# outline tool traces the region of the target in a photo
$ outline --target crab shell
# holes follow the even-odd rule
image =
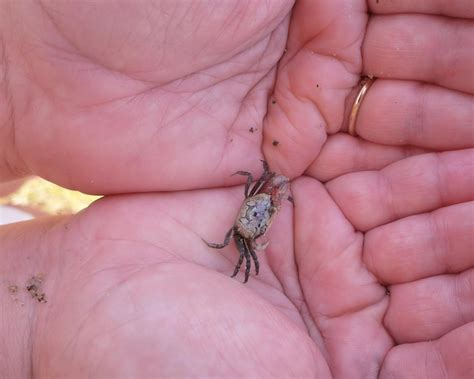
[[[275,207],[272,206],[271,196],[265,193],[261,193],[248,198],[243,203],[236,218],[235,225],[237,233],[246,239],[252,240],[264,234],[267,230],[271,223],[276,211]]]
[[[288,196],[289,186],[289,179],[284,176],[280,175],[274,177],[270,180],[262,187],[261,192],[253,196],[246,198],[240,209],[235,222],[236,232],[246,239],[253,241],[267,232],[270,227],[274,217],[280,209],[282,200]],[[268,243],[257,245],[259,250],[264,249]]]

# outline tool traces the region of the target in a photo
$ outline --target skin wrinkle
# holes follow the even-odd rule
[[[236,112],[233,120],[229,124],[229,128],[225,127],[226,132],[225,137],[225,143],[222,145],[220,157],[216,162],[213,168],[213,171],[218,171],[219,167],[223,164],[226,156],[226,152],[231,141],[231,134],[234,127],[241,113],[241,109],[245,106],[245,100],[252,91],[261,82],[259,81],[253,85],[245,94],[239,104],[239,107]]]
[[[289,304],[282,304],[282,303],[274,305],[273,304],[274,308],[280,311],[282,315],[292,322],[297,319],[300,322],[295,324],[296,327],[307,333],[307,335],[311,338],[309,334],[309,330],[305,320],[302,316],[298,308],[296,307],[291,298],[287,297],[285,299],[289,300]],[[278,289],[274,286],[269,284],[265,281],[261,280],[261,283],[266,286],[275,291],[276,291],[276,295],[280,295],[287,296],[283,288]],[[292,317],[289,317],[289,314],[293,315],[294,319]],[[277,297],[280,299],[280,296]]]
[[[474,294],[474,271],[469,278],[467,284],[468,282],[468,293]],[[474,315],[474,301],[472,301],[471,303],[470,301],[470,306],[469,313]],[[474,299],[474,296],[473,297]]]
[[[409,145],[408,146],[404,146],[401,151],[402,151],[403,156],[400,160],[411,157],[412,156],[421,154],[426,153],[432,152],[432,150],[428,149],[424,149],[424,151],[421,151],[421,149],[415,146]]]
[[[285,287],[280,279],[278,275],[277,275],[272,271],[273,275],[276,279],[278,283],[280,288],[276,289],[276,288],[265,281],[262,280],[262,283],[277,290],[287,298],[293,308],[291,309],[287,307],[279,306],[276,308],[287,309],[293,312],[295,309],[298,313],[299,319],[301,320],[309,337],[309,326],[306,320],[303,316],[302,318],[301,309],[305,301],[303,292],[300,286],[300,293],[301,299],[294,299],[294,297],[289,295]],[[299,285],[299,275],[296,275],[298,283]],[[271,266],[270,267],[271,270]]]
[[[278,105],[282,111],[283,115],[284,115],[288,125],[290,125],[296,136],[291,135],[286,133],[285,138],[288,142],[288,140],[296,144],[298,139],[301,134],[300,129],[296,126],[294,124],[290,119],[290,118],[282,105],[277,101]],[[327,140],[327,132],[328,124],[323,115],[318,111],[320,117],[324,120],[325,134],[325,140]],[[305,169],[301,170],[301,175],[305,172],[317,158],[317,154],[314,159],[310,161]],[[317,110],[319,108],[309,99],[307,99],[307,102],[311,103]],[[279,98],[276,94],[282,92],[274,92],[275,99]],[[292,96],[296,98],[296,96],[292,91]],[[291,80],[289,80],[290,86],[291,88]],[[289,101],[288,104],[292,104]],[[322,145],[324,145],[324,141],[323,143]],[[285,103],[287,102],[282,102]]]
[[[110,329],[106,329],[94,335],[90,340],[96,340],[102,336],[111,336],[117,331],[131,323],[135,322],[140,320],[142,315],[129,319],[120,324],[120,325]],[[95,352],[95,364],[88,364],[89,372],[88,377],[93,377],[93,374],[98,372],[98,369],[104,360],[104,356],[108,353],[105,349],[100,355]]]
[[[344,217],[346,223],[347,222],[354,230],[354,232],[357,232],[351,222],[346,216],[343,211],[343,210],[337,203],[336,199],[334,198],[329,189],[327,185],[332,179],[331,180],[323,184],[324,190],[325,188],[326,193],[334,204],[338,205],[338,210],[340,211],[342,216]],[[365,233],[361,232],[363,234],[363,238],[365,238]]]
[[[354,172],[353,170],[359,171],[356,166],[357,166],[358,162],[364,162],[368,161],[369,156],[369,152],[365,149],[364,148],[364,143],[361,139],[356,137],[356,145],[357,143],[356,153],[352,161],[352,164],[349,169],[349,172]]]
[[[174,265],[180,262],[173,261],[161,262],[140,267],[136,270],[132,272],[120,280],[109,284],[108,288],[102,291],[101,295],[96,297],[96,299],[92,305],[93,306],[89,306],[88,311],[77,323],[74,335],[71,335],[68,342],[64,345],[61,351],[65,353],[68,350],[74,349],[74,347],[78,342],[77,336],[83,331],[86,326],[86,324],[90,317],[95,314],[95,310],[106,300],[108,299],[108,294],[111,288],[115,288],[113,292],[118,292],[119,288],[124,285],[137,275],[149,270],[160,271],[155,268],[157,267],[161,268],[165,265]]]
[[[436,359],[437,362],[439,363],[438,366],[442,371],[443,375],[443,377],[449,379],[449,377],[445,361],[443,355],[440,350],[440,340],[437,340],[435,344],[432,345],[432,350],[434,354],[433,354]],[[425,372],[429,373],[433,370],[428,370]]]
[[[306,326],[308,331],[308,335],[315,343],[321,351],[326,360],[329,360],[329,355],[326,346],[325,337],[321,332],[317,324],[310,311],[309,312],[309,307],[304,298],[304,294],[302,290],[303,301],[301,305],[301,316],[303,321]]]
[[[343,59],[343,55],[342,54],[340,55],[335,53],[327,52],[321,52],[315,51],[309,48],[305,49],[307,50],[313,55],[317,55],[321,57],[325,57],[331,59],[331,60],[335,60],[344,67],[345,71],[355,75],[361,75],[360,70],[352,69],[354,70],[349,70],[348,67],[356,66],[355,62],[352,62],[346,59]],[[351,46],[357,42],[355,40],[354,42],[347,45],[348,47],[342,48],[341,49],[342,51],[347,48]],[[309,41],[308,44],[311,42],[313,41]],[[342,89],[346,89],[348,88],[344,88]]]
[[[49,9],[44,5],[43,0],[38,1],[40,7],[42,11],[46,16],[46,18],[50,21],[58,35],[73,49],[70,50],[77,52],[78,55],[84,58],[89,62],[94,63],[108,71],[116,72],[123,75],[124,73],[114,69],[110,67],[105,66],[103,63],[96,61],[89,56],[83,51],[75,44],[74,44],[72,40],[65,35],[55,20]]]
[[[286,65],[291,62],[293,57],[301,53],[301,51],[306,50],[311,54],[315,54],[321,56],[326,56],[332,59],[337,59],[335,60],[341,61],[340,57],[335,58],[334,55],[327,53],[316,52],[306,46],[314,40],[330,26],[328,25],[319,32],[319,33],[304,41],[302,43],[298,50],[294,51],[291,56],[287,56],[284,64],[279,66],[279,71],[283,71]],[[327,117],[323,114],[320,108],[310,99],[306,99],[314,105],[317,111],[324,123],[327,135],[329,129],[329,125]],[[305,100],[306,96],[300,96],[296,95],[298,91],[295,91],[290,88],[292,88],[290,76],[288,78],[290,93],[296,98]],[[291,126],[298,131],[298,128],[292,124],[286,115],[288,122]],[[306,169],[311,166],[311,165],[317,157],[315,157],[308,165]],[[352,63],[347,61],[346,63]]]
[[[108,65],[104,62],[100,62],[94,59],[84,51],[82,50],[69,38],[63,32],[57,22],[55,22],[54,16],[48,8],[41,1],[40,3],[41,9],[50,21],[60,36],[78,52],[81,56],[107,70],[108,71],[115,72],[135,81],[148,82],[134,77],[133,74],[153,72],[155,70],[120,70]],[[247,50],[251,47],[244,42],[244,45],[239,47],[237,50],[231,51],[219,61],[211,62],[204,66],[199,68],[197,72],[207,70],[215,66],[223,63],[229,60],[229,57],[239,55],[243,50]],[[178,78],[170,78],[167,82],[159,83],[153,81],[150,83],[161,85],[166,85],[171,83]],[[195,72],[181,73],[179,78],[183,78]],[[218,39],[209,39],[209,45],[215,45]],[[275,22],[279,20],[281,16],[277,14],[271,21]],[[186,12],[182,16],[183,20],[186,16],[186,14],[192,10],[188,7]],[[261,39],[254,41],[254,44],[258,44],[261,40]],[[171,27],[171,22],[166,25],[167,29]],[[237,28],[240,26],[238,22],[234,22]],[[240,7],[238,1],[234,7]],[[223,23],[223,29],[225,24],[228,29],[228,24]],[[204,50],[205,46],[204,44],[202,51]],[[245,14],[245,10],[241,12]],[[167,35],[170,33],[165,33],[163,34]]]
[[[10,147],[9,149],[3,149],[6,153],[3,158],[4,163],[7,171],[7,175],[10,173],[13,177],[22,175],[24,170],[19,169],[11,162],[12,158],[9,157],[8,151],[16,151],[16,143],[15,110],[12,98],[12,93],[9,81],[9,60],[7,56],[7,46],[1,34],[0,36],[0,70],[1,74],[0,91],[3,92],[6,106],[6,113],[5,122],[0,128],[8,130],[5,134],[6,140],[6,145]]]
[[[447,232],[445,223],[441,224],[442,220],[439,216],[439,212],[435,211],[428,214],[429,222],[432,233],[430,240],[431,244],[431,248],[435,255],[438,261],[442,266],[446,267],[448,273],[454,272],[449,265],[450,260],[445,258],[448,258],[451,250],[448,245],[449,244],[448,237],[449,233]]]
[[[329,319],[336,318],[355,313],[359,312],[376,304],[384,300],[386,296],[385,291],[380,300],[372,303],[353,308],[349,308],[342,312],[331,314],[325,314],[319,313],[313,316],[312,317],[314,322],[318,325],[316,318],[319,317],[323,317]],[[361,233],[362,242],[361,243],[362,245],[360,249],[360,264],[364,267],[366,271],[372,275],[374,280],[379,286],[383,287],[382,283],[380,283],[376,276],[372,272],[365,263],[362,258],[364,243],[365,238],[364,233]],[[343,254],[355,243],[357,244],[359,239],[357,237],[359,236],[359,232],[355,232],[354,240],[350,242],[348,246],[341,250],[335,257]],[[310,278],[317,276],[317,272],[322,268],[332,263],[330,262],[326,262],[326,264],[315,267],[315,269],[310,276]],[[304,291],[302,291],[303,296],[304,298]],[[310,281],[312,279],[307,279]]]
[[[393,188],[390,177],[387,176],[385,169],[380,171],[374,171],[379,180],[377,181],[381,184],[378,186],[379,190],[379,198],[385,200],[384,202],[386,206],[389,210],[390,218],[393,219],[399,219],[400,217],[399,213],[397,209],[393,195],[394,193]]]
[[[324,56],[331,59],[335,59],[340,62],[344,62],[349,64],[349,66],[354,65],[354,62],[350,62],[349,60],[342,59],[342,56],[339,55],[335,56],[333,52],[326,52],[314,50],[308,47],[313,41],[320,39],[321,35],[325,33],[336,21],[332,20],[332,21],[326,24],[324,28],[320,29],[317,34],[309,36],[306,40],[302,40],[299,49],[295,51],[295,53],[291,55],[291,58],[298,54],[301,50],[308,50],[312,54],[320,56]],[[343,52],[349,46],[351,46],[356,43],[358,37],[355,37],[353,42],[346,44],[344,48],[340,48]],[[365,35],[366,28],[364,27],[362,33]],[[287,59],[287,62],[291,62],[291,59]],[[368,18],[366,22],[368,24]],[[362,53],[360,56],[362,57]]]
[[[460,48],[459,41],[460,36],[458,32],[465,29],[465,25],[459,25],[459,22],[453,22],[449,19],[439,16],[430,16],[435,18],[440,24],[439,30],[443,32],[443,37],[445,37],[444,34],[456,34],[458,38],[456,38],[456,43],[449,44],[447,45],[443,43],[443,38],[438,38],[434,42],[432,46],[434,50],[442,46],[452,50],[445,53],[443,56],[448,57],[452,57],[456,56],[456,50]],[[433,77],[436,82],[443,82],[443,78],[449,79],[450,74],[453,70],[453,66],[456,67],[456,61],[447,61],[434,59],[430,61],[432,65],[431,70],[433,73]],[[440,33],[435,36],[440,37]],[[429,55],[435,56],[435,54],[431,54]]]
[[[79,240],[84,241],[84,242],[78,245],[77,249],[83,251],[88,251],[87,245],[95,242],[101,238],[90,234],[84,230],[87,224],[87,217],[83,214],[76,216],[58,216],[58,220],[57,224],[52,226],[49,232],[52,236],[56,232],[55,229],[59,227],[68,230],[72,228],[71,224],[74,222],[75,233],[79,234]],[[83,269],[95,258],[97,258],[97,255],[91,256],[86,260],[81,262],[75,277],[69,279],[73,282],[75,282]],[[68,233],[63,233],[61,241],[58,242],[58,248],[53,250],[61,251],[61,245],[67,245]],[[60,263],[63,267],[65,264],[66,255],[61,254],[60,257],[64,257]],[[61,276],[59,276],[57,280],[61,280]],[[52,255],[50,252],[48,255]]]
[[[358,242],[358,233],[354,231],[354,240],[352,241],[346,246],[337,253],[333,255],[333,259],[335,259],[344,254],[353,244],[357,244]],[[331,261],[327,260],[327,261],[320,265],[316,267],[314,267],[314,269],[309,276],[310,278],[317,277],[317,274],[320,270],[333,264]],[[330,316],[321,314],[321,316],[328,317],[332,317],[334,316]]]
[[[298,103],[310,103],[317,112],[323,121],[325,127],[326,137],[327,140],[327,135],[329,131],[329,123],[327,117],[323,113],[321,109],[312,99],[305,95],[299,95],[297,91],[293,87],[293,82],[291,79],[292,75],[288,75],[289,93],[296,99],[298,99]],[[298,127],[293,125],[293,123],[289,121],[289,123],[296,131],[300,133]],[[305,170],[311,165],[309,164]],[[281,109],[283,109],[280,104]],[[287,117],[288,121],[290,119]],[[294,139],[291,140],[294,142]],[[334,59],[336,58],[330,57]],[[310,51],[312,50],[307,49]]]
[[[309,305],[306,301],[306,299],[303,288],[300,284],[302,300],[302,303],[298,309],[303,309],[303,306],[306,311],[305,313],[307,317],[301,316],[302,319],[307,331],[308,331],[308,335],[314,342],[317,346],[321,346],[320,345],[313,335],[312,337],[311,329],[312,331],[311,325],[309,324],[310,320],[316,327],[317,332],[318,330],[318,335],[321,337],[323,345],[321,351],[325,358],[329,361],[329,356],[328,351],[326,345],[326,339],[318,322],[317,318],[310,309]],[[298,283],[302,283],[301,282],[300,275],[298,275]],[[328,365],[330,371],[331,369],[331,365]]]
[[[457,275],[453,277],[454,281],[454,298],[458,314],[461,316],[463,324],[467,324],[473,320],[468,319],[466,313],[466,312],[462,310],[466,308],[462,306],[461,299],[461,295],[465,292],[469,293],[473,293],[473,291],[470,292],[463,290],[463,287],[467,287],[472,290],[472,283],[474,280],[474,269],[464,271],[461,275]],[[472,304],[472,301],[467,302],[471,304]],[[464,273],[466,276],[468,277],[464,277]],[[472,295],[471,298],[474,298]]]
[[[300,277],[298,274],[297,261],[296,263],[295,255],[293,255],[293,264],[296,271],[294,276],[297,282],[299,290],[298,293],[298,297],[292,296],[288,294],[286,289],[279,277],[277,275],[277,278],[280,284],[282,291],[288,298],[301,315],[301,311],[304,305],[307,308],[306,300],[304,296],[304,293],[301,286]],[[310,329],[306,322],[302,316],[302,319],[307,329],[308,333]],[[294,238],[293,241],[294,244]]]
[[[457,275],[453,277],[453,297],[456,309],[457,314],[461,317],[463,325],[469,323],[467,322],[471,320],[467,320],[464,313],[463,308],[460,302],[460,296],[463,292],[461,288],[460,281],[464,280],[463,276]]]
[[[159,209],[159,213],[166,215],[167,218],[183,228],[198,238],[199,242],[201,242],[202,238],[197,232],[195,232],[193,228],[188,226],[172,215],[168,212],[164,211],[163,209]],[[153,247],[157,247],[167,252],[172,256],[179,259],[179,255],[175,254],[172,254],[169,250],[156,245],[155,243],[149,242]],[[223,258],[231,264],[229,265],[234,265],[232,258],[222,254],[218,255]],[[207,268],[201,264],[197,262],[191,261],[198,264],[202,267]],[[111,240],[110,238],[106,240]]]
[[[389,307],[387,303],[384,314],[379,317],[382,322],[378,330],[380,330],[391,338],[391,346],[386,351],[385,356],[381,358],[376,360],[375,364],[379,366],[377,371],[380,371],[383,366],[383,363],[387,354],[392,350],[395,345],[394,342],[395,341],[392,336],[384,325],[383,320],[387,311]],[[326,322],[327,321],[333,318],[337,318],[341,317],[354,315],[365,310],[366,309],[377,306],[378,302],[367,306],[351,312],[345,312],[339,315],[334,317],[332,316],[327,318]],[[328,358],[328,361],[333,361],[329,366],[334,366],[334,357],[332,358]],[[324,333],[324,329],[320,329],[322,335],[325,340]],[[385,297],[384,295],[381,301],[384,301]],[[377,316],[376,319],[380,319]]]
[[[415,100],[411,105],[412,110],[407,110],[408,114],[412,115],[411,120],[405,120],[405,126],[408,130],[404,143],[408,140],[409,141],[418,141],[423,139],[420,136],[422,137],[428,134],[430,130],[427,130],[428,125],[426,125],[426,113],[425,109],[429,102],[426,101],[426,97],[429,92],[428,84],[424,83],[417,83],[417,88],[414,90],[417,91],[417,97],[416,95]]]
[[[344,139],[351,138],[350,147],[354,149],[351,155],[351,161],[346,163],[351,165],[347,167],[344,165],[344,172],[339,169],[337,170],[338,174],[333,172],[331,175],[323,174],[328,179],[324,179],[321,175],[318,175],[319,171],[310,166],[309,172],[314,172],[319,181],[326,183],[343,175],[360,171],[367,170],[367,165],[371,166],[371,164],[376,157],[370,149],[376,145],[375,143],[357,138],[344,136]],[[340,158],[338,154],[343,154],[342,150],[337,151],[337,154],[333,154],[335,139],[338,143],[341,139],[336,136],[329,136],[329,148],[327,144],[323,147],[322,154],[313,161],[312,165],[316,163],[316,167],[320,166],[322,162],[318,162],[318,158],[324,160],[323,173],[327,168],[328,163],[336,158]],[[378,169],[386,167],[397,160],[399,160],[410,157],[414,155],[418,155],[422,153],[421,149],[410,146],[405,147],[399,146],[401,147],[395,147],[400,155],[397,159],[391,159]],[[369,151],[364,148],[367,146],[369,147]],[[372,168],[372,170],[376,170],[378,168]],[[346,157],[344,157],[343,162]]]
[[[101,295],[96,297],[96,299],[92,305],[80,320],[78,320],[77,325],[74,332],[63,346],[60,353],[64,354],[68,350],[74,349],[78,342],[77,335],[79,335],[85,327],[86,323],[89,319],[95,312],[94,311],[104,300],[107,296],[107,292],[112,288],[118,284],[118,285],[122,284],[127,281],[131,277],[136,273],[142,270],[140,269],[130,274],[130,275],[119,282],[115,283],[111,283],[107,289],[103,291]],[[56,356],[57,360],[61,356]],[[54,360],[53,356],[50,360]]]
[[[450,204],[445,200],[448,198],[443,191],[443,187],[444,189],[442,178],[448,175],[442,175],[442,171],[446,171],[443,165],[442,153],[435,152],[432,156],[435,159],[434,164],[435,168],[433,171],[436,177],[436,185],[434,186],[437,190],[438,194],[438,203],[440,207],[445,206]]]
[[[241,99],[239,103],[239,108],[235,114],[234,120],[229,123],[229,127],[224,129],[228,130],[227,131],[225,142],[222,147],[220,157],[221,157],[214,166],[214,170],[218,170],[219,166],[223,163],[226,155],[225,153],[230,143],[231,137],[231,133],[238,135],[240,134],[232,131],[241,113],[242,108],[247,105],[246,100],[254,91],[267,77],[274,69],[270,66],[263,75],[259,69],[262,59],[272,43],[272,39],[276,31],[273,31],[270,35],[265,38],[266,42],[266,45],[262,52],[257,60],[257,69],[255,69],[255,77],[259,73],[261,74],[259,79],[249,88]],[[231,79],[242,75],[239,73],[225,79]],[[266,116],[264,115],[260,124],[260,128],[258,129],[263,129],[263,120]],[[262,43],[262,40],[260,40],[255,43],[253,47],[254,47]],[[235,55],[237,56],[241,53],[239,52]]]
[[[363,46],[361,43],[359,50],[360,50],[360,54],[359,56],[360,62],[358,65],[360,68],[360,70],[354,70],[352,71],[350,70],[351,66],[351,62],[347,60],[341,60],[346,63],[348,64],[344,66],[346,68],[347,72],[349,72],[355,75],[362,75],[362,73],[365,73],[365,75],[369,75],[364,71],[363,62],[364,62],[363,57]],[[364,27],[359,36],[355,37],[353,42],[347,45],[347,48],[349,48],[356,44],[358,40],[363,41],[364,41],[367,30],[367,27]],[[369,21],[369,17],[367,17],[366,25],[367,25]]]
[[[466,14],[466,10],[463,10],[461,5],[457,3],[458,7],[453,7],[454,2],[447,2],[444,0],[438,0],[423,2],[404,1],[395,3],[393,2],[386,2],[378,0],[370,0],[368,2],[370,14],[383,14],[412,13],[417,13],[436,14],[446,16],[459,18],[464,17],[470,17],[469,13]],[[383,7],[388,5],[388,8]],[[383,13],[377,13],[379,12],[385,12]]]
[[[67,44],[73,48],[72,50],[77,51],[78,55],[83,57],[87,59],[88,61],[93,62],[95,61],[88,56],[82,51],[65,35],[59,27],[59,26],[54,19],[52,15],[46,6],[44,5],[43,0],[39,0],[38,3],[42,12],[46,15],[46,17],[51,23],[55,30],[58,34],[60,36],[67,42]],[[101,65],[102,66],[106,68],[108,70],[113,71],[112,69]],[[99,64],[99,62],[95,63]]]
[[[294,272],[292,269],[292,278],[295,279],[299,290],[298,293],[298,297],[292,296],[290,294],[277,273],[274,272],[274,275],[279,283],[281,292],[286,295],[289,300],[294,307],[300,314],[300,316],[307,330],[309,336],[309,327],[305,319],[301,314],[301,310],[304,304],[308,309],[306,302],[303,291],[301,285],[297,262],[295,254],[292,255],[293,259],[292,261]],[[295,251],[295,224],[294,209],[294,205],[292,205],[293,212],[292,217],[292,236],[293,234],[292,243],[293,251]],[[289,195],[294,196],[291,192],[291,186],[290,184]],[[277,268],[276,272],[281,271]]]
[[[155,81],[149,81],[140,79],[133,77],[133,74],[144,73],[150,72],[146,70],[138,70],[130,71],[119,70],[111,66],[107,65],[103,62],[99,62],[92,57],[87,54],[83,51],[69,38],[66,35],[59,26],[52,15],[47,6],[45,6],[42,0],[38,0],[41,10],[46,16],[46,18],[50,21],[54,28],[57,33],[72,49],[68,51],[69,54],[76,54],[80,57],[84,58],[88,62],[99,67],[107,72],[115,73],[125,77],[130,80],[137,81],[144,83],[151,83],[153,86],[149,89],[144,90],[145,94],[149,90],[154,88],[158,86],[163,86],[171,83],[176,79],[171,79],[167,82],[162,83],[158,83]],[[64,51],[64,48],[60,49]]]
[[[365,249],[366,245],[365,243],[366,237],[366,233],[364,233],[364,240],[362,250],[361,258],[362,262],[370,273],[376,278],[377,282],[381,284],[382,285],[387,284],[380,280],[380,275],[377,271],[377,266],[374,262],[374,256],[371,254],[367,254]],[[388,289],[389,291],[389,287],[386,287],[386,291]]]
[[[298,142],[297,139],[298,139],[301,132],[297,126],[295,126],[288,116],[288,112],[286,112],[284,108],[277,100],[277,103],[284,115],[288,125],[290,125],[295,132],[296,136],[297,137],[293,137],[293,135],[286,134],[285,137],[286,141],[290,141],[294,143]],[[312,103],[308,98],[307,102]],[[276,95],[276,91],[275,94],[275,98],[279,98]],[[320,118],[323,118],[322,114]],[[303,172],[307,169],[308,168],[306,168]]]

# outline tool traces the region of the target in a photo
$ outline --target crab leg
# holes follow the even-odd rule
[[[236,276],[238,273],[242,264],[244,257],[245,252],[245,248],[244,244],[243,239],[237,236],[234,237],[236,244],[236,245],[239,251],[239,259],[237,265],[236,265],[233,273],[231,276],[232,278]]]
[[[249,190],[250,186],[253,181],[253,177],[251,173],[250,172],[242,171],[238,171],[232,175],[240,175],[247,176],[247,181],[245,187],[245,192],[244,192],[246,199],[249,195]]]
[[[244,283],[246,283],[248,281],[250,273],[251,267],[251,259],[249,251],[247,248],[246,244],[245,246],[245,250],[244,254],[246,262],[246,266]]]
[[[259,263],[258,258],[256,254],[251,245],[252,244],[247,243],[247,241],[245,241],[246,246],[251,255],[254,262],[255,268],[255,272],[257,276],[259,273]]]
[[[213,243],[207,242],[207,241],[203,239],[203,240],[209,247],[217,249],[221,249],[228,245],[232,236],[233,236],[233,231],[234,231],[233,227],[226,233],[224,242],[220,244]]]
[[[264,171],[262,175],[257,181],[250,192],[249,196],[252,196],[258,193],[262,188],[265,183],[275,175],[274,173],[270,172],[268,164],[266,161],[262,160]]]

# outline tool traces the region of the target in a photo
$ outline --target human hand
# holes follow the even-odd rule
[[[430,2],[395,2],[370,1],[369,6],[372,13],[366,28],[343,34],[341,24],[355,22],[356,16],[327,18],[330,22],[291,23],[303,46],[292,56],[290,48],[278,73],[275,94],[284,93],[291,82],[292,96],[275,97],[281,109],[292,110],[281,118],[281,111],[271,109],[267,120],[267,152],[272,151],[268,142],[273,139],[288,141],[270,159],[271,164],[292,176],[304,169],[308,178],[297,180],[293,185],[295,201],[295,254],[302,291],[311,315],[325,342],[332,374],[338,377],[422,377],[473,377],[474,350],[470,342],[474,337],[473,171],[473,61],[472,24],[473,8],[461,2],[450,3],[449,9],[439,10]],[[356,124],[358,139],[339,132],[347,129],[347,120],[354,96],[347,89],[352,73],[378,77],[363,101]],[[326,14],[309,10],[300,2],[293,14]],[[362,58],[352,50],[361,37]],[[387,294],[381,293],[381,285],[387,286]],[[327,8],[340,6],[327,2]],[[324,188],[313,178],[326,183]],[[312,29],[313,36],[303,32]]]
[[[446,150],[459,149],[459,140],[466,144],[466,121],[453,120],[460,138],[449,147],[428,146],[408,140],[416,149],[360,141],[342,134],[326,138],[324,129],[317,135],[306,127],[288,136],[281,109],[299,109],[308,102],[285,104],[279,84],[292,67],[304,77],[322,68],[302,69],[311,66],[304,51],[293,56],[291,37],[288,47],[288,62],[282,64],[276,85],[275,103],[266,119],[264,151],[273,168],[297,177],[315,157],[305,176],[293,181],[294,213],[288,204],[278,216],[269,235],[271,244],[262,258],[262,272],[245,286],[222,275],[231,273],[236,257],[234,247],[221,253],[207,248],[199,238],[220,240],[242,200],[242,188],[237,188],[163,194],[124,195],[106,198],[75,217],[8,226],[2,230],[3,262],[11,277],[20,278],[28,269],[47,273],[44,286],[50,302],[32,311],[37,321],[25,320],[28,331],[34,326],[34,343],[16,344],[24,354],[34,348],[32,366],[38,376],[84,374],[87,370],[98,377],[122,375],[130,371],[134,377],[175,375],[254,376],[303,376],[370,377],[396,372],[400,374],[416,372],[411,360],[420,357],[444,357],[446,373],[469,369],[469,340],[472,336],[472,311],[469,307],[473,287],[455,292],[460,308],[422,296],[425,291],[449,291],[464,280],[472,280],[472,226],[465,201],[473,199],[469,188],[471,156],[466,151],[453,152],[438,158],[450,161],[446,166],[451,192],[442,204],[425,195],[441,188],[446,181],[430,182],[433,177],[432,153],[404,159],[408,155],[424,153],[426,149]],[[375,117],[371,103],[385,81],[378,79],[363,103],[356,131],[370,142],[370,126],[378,133],[381,121],[393,123],[393,130],[400,133],[401,123],[384,113],[383,121]],[[438,247],[447,241],[463,241],[439,252],[447,264],[426,268],[426,261],[415,261],[410,252],[431,251],[423,237]],[[312,100],[321,112],[336,120],[343,112],[345,98],[358,80],[358,71],[348,76],[355,81],[329,103]],[[386,211],[384,198],[374,207],[372,201],[380,177],[397,186],[393,192],[395,214]],[[454,220],[453,226],[437,241],[424,220]],[[301,25],[296,15],[324,14],[328,21],[342,10],[327,3],[328,11],[296,9],[292,25]],[[338,27],[324,35],[312,30],[314,42],[333,41]],[[415,219],[405,217],[451,204],[458,204]],[[12,322],[22,321],[22,309],[15,309],[8,303]],[[338,79],[340,62],[336,59],[327,68]],[[420,310],[410,305],[411,301],[429,308],[420,322]],[[426,377],[433,377],[441,367],[426,365]],[[444,323],[426,328],[426,319],[437,321],[442,312]],[[237,165],[216,181],[225,182],[231,172],[248,167]],[[419,345],[398,343],[431,340],[443,336],[440,340]],[[363,150],[368,156],[363,160],[340,158],[356,156]],[[352,21],[363,26],[364,9]],[[301,146],[301,156],[295,150],[301,140],[312,142]],[[406,238],[392,239],[394,229]],[[255,154],[251,166],[258,165],[259,154]],[[390,285],[390,298],[381,283]],[[29,236],[19,247],[20,236]],[[111,184],[111,193],[121,186]],[[452,277],[437,275],[451,271]],[[368,32],[363,49],[370,40]],[[322,186],[315,178],[328,183]],[[242,150],[239,160],[246,159]],[[302,120],[314,121],[308,115]],[[300,40],[313,40],[303,35]]]
[[[37,174],[64,186],[92,193],[117,193],[204,188],[240,183],[229,174],[241,169],[260,169],[262,126],[274,80],[277,62],[283,53],[292,3],[284,0],[275,0],[269,8],[257,3],[234,1],[214,4],[179,2],[103,2],[87,3],[50,1],[33,3],[4,3],[2,7],[2,37],[0,45],[6,79],[1,88],[0,133],[5,159],[1,161],[0,174],[2,178],[29,173]]]

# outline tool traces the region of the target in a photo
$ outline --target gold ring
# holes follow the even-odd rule
[[[377,79],[374,77],[368,76],[363,78],[359,84],[361,87],[356,97],[350,113],[348,131],[350,135],[355,136],[357,135],[356,130],[356,122],[360,107],[365,96],[367,92],[373,83]]]

